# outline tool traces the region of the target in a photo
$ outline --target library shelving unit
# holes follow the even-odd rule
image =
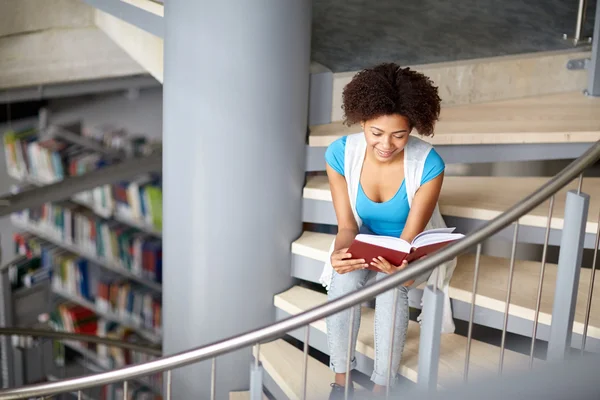
[[[49,325],[54,329],[95,335],[132,342],[160,350],[162,339],[161,311],[162,253],[162,185],[160,171],[148,171],[135,179],[106,183],[93,189],[74,194],[70,198],[15,212],[11,216],[11,221],[20,232],[14,236],[16,253],[25,256],[15,267],[11,275],[13,285],[30,286],[45,282],[51,287],[52,305],[47,317]],[[24,186],[42,186],[85,174],[136,157],[146,156],[160,149],[160,144],[119,130],[82,128],[78,123],[68,127],[51,126],[43,130],[33,129],[4,133],[4,144],[8,175]],[[61,341],[60,345],[79,355],[78,362],[84,362],[89,370],[106,370],[149,360],[152,356],[105,346]],[[130,399],[159,399],[162,385],[161,374],[133,382]],[[119,388],[110,388],[102,391],[100,398],[108,400],[118,394]]]

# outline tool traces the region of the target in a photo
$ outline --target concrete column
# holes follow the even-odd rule
[[[164,258],[163,298],[164,354],[170,354],[212,342],[274,322],[273,295],[290,287],[291,242],[301,234],[301,196],[304,178],[305,141],[307,128],[310,52],[311,0],[245,0],[194,1],[169,0],[165,5],[165,31],[163,121],[164,156],[163,160]],[[229,390],[249,388],[251,350],[247,349],[219,358],[217,364],[217,398],[227,398]],[[173,371],[173,398],[192,399],[208,398],[210,391],[210,361]]]

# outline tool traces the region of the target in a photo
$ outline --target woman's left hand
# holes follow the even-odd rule
[[[408,261],[404,260],[401,266],[395,266],[390,263],[383,257],[379,256],[380,257],[374,258],[370,264],[378,268],[383,272],[388,274],[392,274],[398,271],[402,270],[408,266]],[[403,282],[403,286],[409,286],[413,284],[415,280],[411,280],[404,283]]]

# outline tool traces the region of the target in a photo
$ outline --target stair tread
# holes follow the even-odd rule
[[[467,338],[454,334],[443,334],[440,349],[439,378],[439,385],[446,387],[461,381],[463,376]],[[275,306],[291,315],[295,315],[324,303],[328,300],[326,295],[306,288],[296,286],[275,296]],[[497,373],[500,348],[479,341],[473,340],[471,347],[469,377],[481,375]],[[418,353],[420,328],[418,323],[410,321],[399,373],[409,379],[416,382],[418,369]],[[374,318],[374,310],[363,306],[361,322],[356,350],[370,358],[374,359],[374,336],[373,332]],[[505,371],[524,368],[528,365],[528,357],[521,354],[506,350],[504,358],[504,367]],[[326,325],[324,320],[319,320],[311,325],[326,334]]]
[[[490,220],[496,217],[524,198],[552,178],[546,177],[521,177],[467,176],[449,176],[444,178],[444,182],[439,200],[440,212],[445,216],[468,218],[480,220]],[[600,207],[600,178],[584,178],[582,191],[591,195],[586,233],[595,233],[598,225],[596,212]],[[322,175],[308,177],[303,193],[304,199],[320,200],[331,202],[331,194],[327,177]],[[552,222],[552,229],[562,229],[564,221],[564,210],[567,190],[577,190],[578,181],[577,178],[556,194]],[[545,201],[520,219],[522,225],[546,228],[549,201]]]
[[[422,138],[436,145],[508,144],[535,143],[561,143],[592,142],[600,140],[600,99],[590,98],[579,92],[566,93],[484,103],[445,107],[442,108],[440,119],[436,126],[434,138]],[[312,126],[310,130],[309,146],[327,146],[336,139],[345,135],[361,132],[360,124],[348,127],[339,120],[334,123]]]
[[[504,313],[505,308],[506,292],[510,259],[481,255],[476,301],[476,305]],[[510,315],[533,321],[541,266],[541,262],[515,260],[513,285],[509,310]],[[449,296],[454,299],[469,303],[471,302],[475,256],[471,254],[464,254],[459,256],[457,265],[450,283]],[[302,236],[292,244],[292,253],[320,261],[325,262],[328,255],[328,249],[336,235],[313,232],[304,232]],[[556,264],[546,263],[540,308],[539,323],[550,326],[557,269]],[[573,331],[582,335],[587,302],[588,290],[591,278],[591,269],[583,268],[580,273],[580,278]],[[591,312],[587,336],[600,339],[600,312]],[[592,299],[592,310],[600,309],[600,294],[595,290]],[[594,287],[600,286],[600,273],[595,278]]]
[[[260,346],[260,359],[265,370],[278,385],[288,398],[293,400],[302,398],[302,370],[304,353],[284,340],[279,339]],[[309,356],[308,358],[307,381],[307,399],[314,399],[327,398],[330,390],[330,383],[334,382],[334,374],[332,370],[322,363],[315,359]]]
[[[229,400],[250,400],[250,391],[238,391],[234,392],[230,392],[229,395]],[[263,393],[262,399],[264,400],[268,400],[267,396]]]

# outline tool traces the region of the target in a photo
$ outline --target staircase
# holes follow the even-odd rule
[[[461,163],[469,166],[475,176],[446,176],[439,203],[441,211],[448,225],[457,227],[460,232],[467,233],[496,217],[551,179],[539,176],[477,176],[478,164],[484,162],[545,160],[575,158],[592,143],[600,139],[600,99],[586,97],[577,91],[473,104],[466,104],[444,107],[434,138],[428,138],[448,164]],[[295,286],[273,297],[277,319],[281,320],[325,303],[327,298],[318,281],[330,244],[334,240],[336,220],[327,179],[323,155],[327,146],[340,136],[359,132],[360,128],[344,126],[340,121],[312,126],[308,137],[307,176],[303,194],[303,219],[306,231],[291,245],[292,256],[291,275],[297,279]],[[501,332],[506,304],[510,260],[508,254],[504,257],[482,254],[475,303],[474,323],[487,330],[478,341],[477,333],[471,345],[469,379],[496,374],[499,366],[500,347],[493,337]],[[516,335],[509,337],[504,355],[504,370],[514,372],[527,370],[529,366],[529,344],[532,336],[541,266],[539,251],[529,259],[516,259],[508,314],[507,331]],[[269,377],[264,380],[267,390],[276,398],[302,399],[302,369],[288,366],[301,364],[302,350],[282,339],[261,347],[260,359]],[[442,334],[438,386],[443,389],[463,380],[467,338],[464,331],[458,328],[456,334]],[[460,256],[451,283],[449,293],[457,326],[469,320],[473,289],[475,255],[469,253]],[[309,345],[318,359],[309,360],[312,370],[322,369],[323,373],[308,376],[307,387],[320,387],[314,398],[326,398],[333,375],[326,365],[328,351],[325,320],[311,324]],[[557,270],[556,263],[546,262],[537,330],[538,347],[549,338]],[[374,348],[373,327],[374,310],[367,304],[363,306],[361,326],[357,344],[357,371],[369,376],[373,369]],[[543,244],[548,217],[548,200],[520,219],[518,244]],[[418,373],[419,324],[413,320],[410,324],[399,373],[408,381],[417,382]],[[581,347],[591,270],[589,259],[581,271],[573,331],[573,348]],[[597,215],[600,210],[600,177],[585,177],[582,190],[591,196],[586,232],[585,248],[593,248],[598,225]],[[555,196],[549,243],[553,247],[559,244],[564,221],[565,194],[569,190],[577,190],[578,181],[574,181]],[[600,293],[592,296],[590,321],[587,330],[586,351],[600,352]],[[410,292],[410,307],[420,308],[423,286]],[[513,238],[513,228],[508,228],[498,234],[496,240],[507,241]],[[300,329],[289,334],[300,344],[305,340],[305,331]],[[544,355],[538,348],[533,365],[543,363]]]

